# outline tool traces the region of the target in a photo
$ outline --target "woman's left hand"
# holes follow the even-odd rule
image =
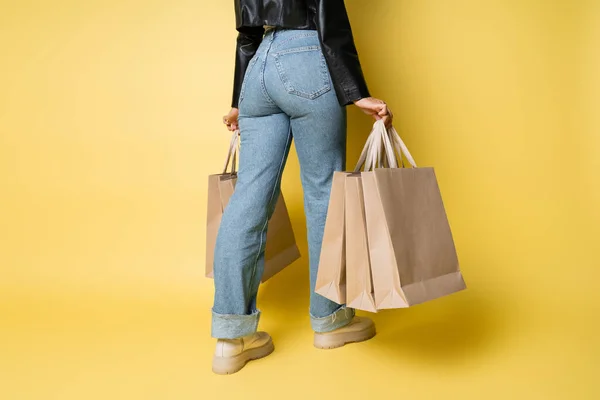
[[[223,117],[223,121],[229,131],[235,131],[239,129],[238,122],[239,113],[239,109],[237,108],[232,108],[229,113],[225,116]]]

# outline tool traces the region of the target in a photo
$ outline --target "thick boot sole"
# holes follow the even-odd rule
[[[213,357],[212,371],[217,374],[222,375],[226,375],[235,373],[239,371],[250,361],[266,357],[274,351],[274,344],[271,339],[263,346],[245,351],[238,355],[231,357]]]
[[[314,338],[314,347],[321,349],[332,349],[341,347],[347,344],[365,341],[373,338],[376,334],[376,330],[374,324],[368,328],[362,331],[350,332],[335,334],[325,334],[315,333]]]

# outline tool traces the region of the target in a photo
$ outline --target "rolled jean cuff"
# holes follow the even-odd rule
[[[212,320],[211,337],[219,339],[235,339],[250,335],[257,331],[261,311],[257,310],[249,315],[223,314],[212,312]]]
[[[313,331],[319,333],[323,333],[332,331],[347,325],[351,322],[355,315],[355,310],[351,308],[347,308],[346,306],[342,306],[337,310],[328,316],[319,318],[315,317],[311,315],[311,324]]]

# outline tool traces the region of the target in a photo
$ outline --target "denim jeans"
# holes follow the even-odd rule
[[[263,270],[267,222],[272,214],[280,192],[281,178],[292,140],[294,140],[300,164],[308,235],[310,274],[310,312],[312,329],[317,332],[328,332],[348,324],[354,315],[354,310],[330,301],[314,292],[333,172],[345,169],[346,135],[346,111],[339,103],[319,43],[317,32],[308,30],[274,30],[267,33],[248,67],[241,90],[239,106],[239,125],[241,133],[240,166],[235,190],[224,213],[217,239],[214,262],[215,299],[213,308],[212,337],[234,339],[254,333],[257,329],[260,313],[256,307],[256,298]]]

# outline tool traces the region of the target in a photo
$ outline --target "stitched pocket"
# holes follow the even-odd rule
[[[305,46],[285,50],[277,52],[274,56],[278,73],[283,84],[288,93],[309,99],[314,99],[331,90],[331,86],[329,74],[326,62],[321,50],[320,46]]]

